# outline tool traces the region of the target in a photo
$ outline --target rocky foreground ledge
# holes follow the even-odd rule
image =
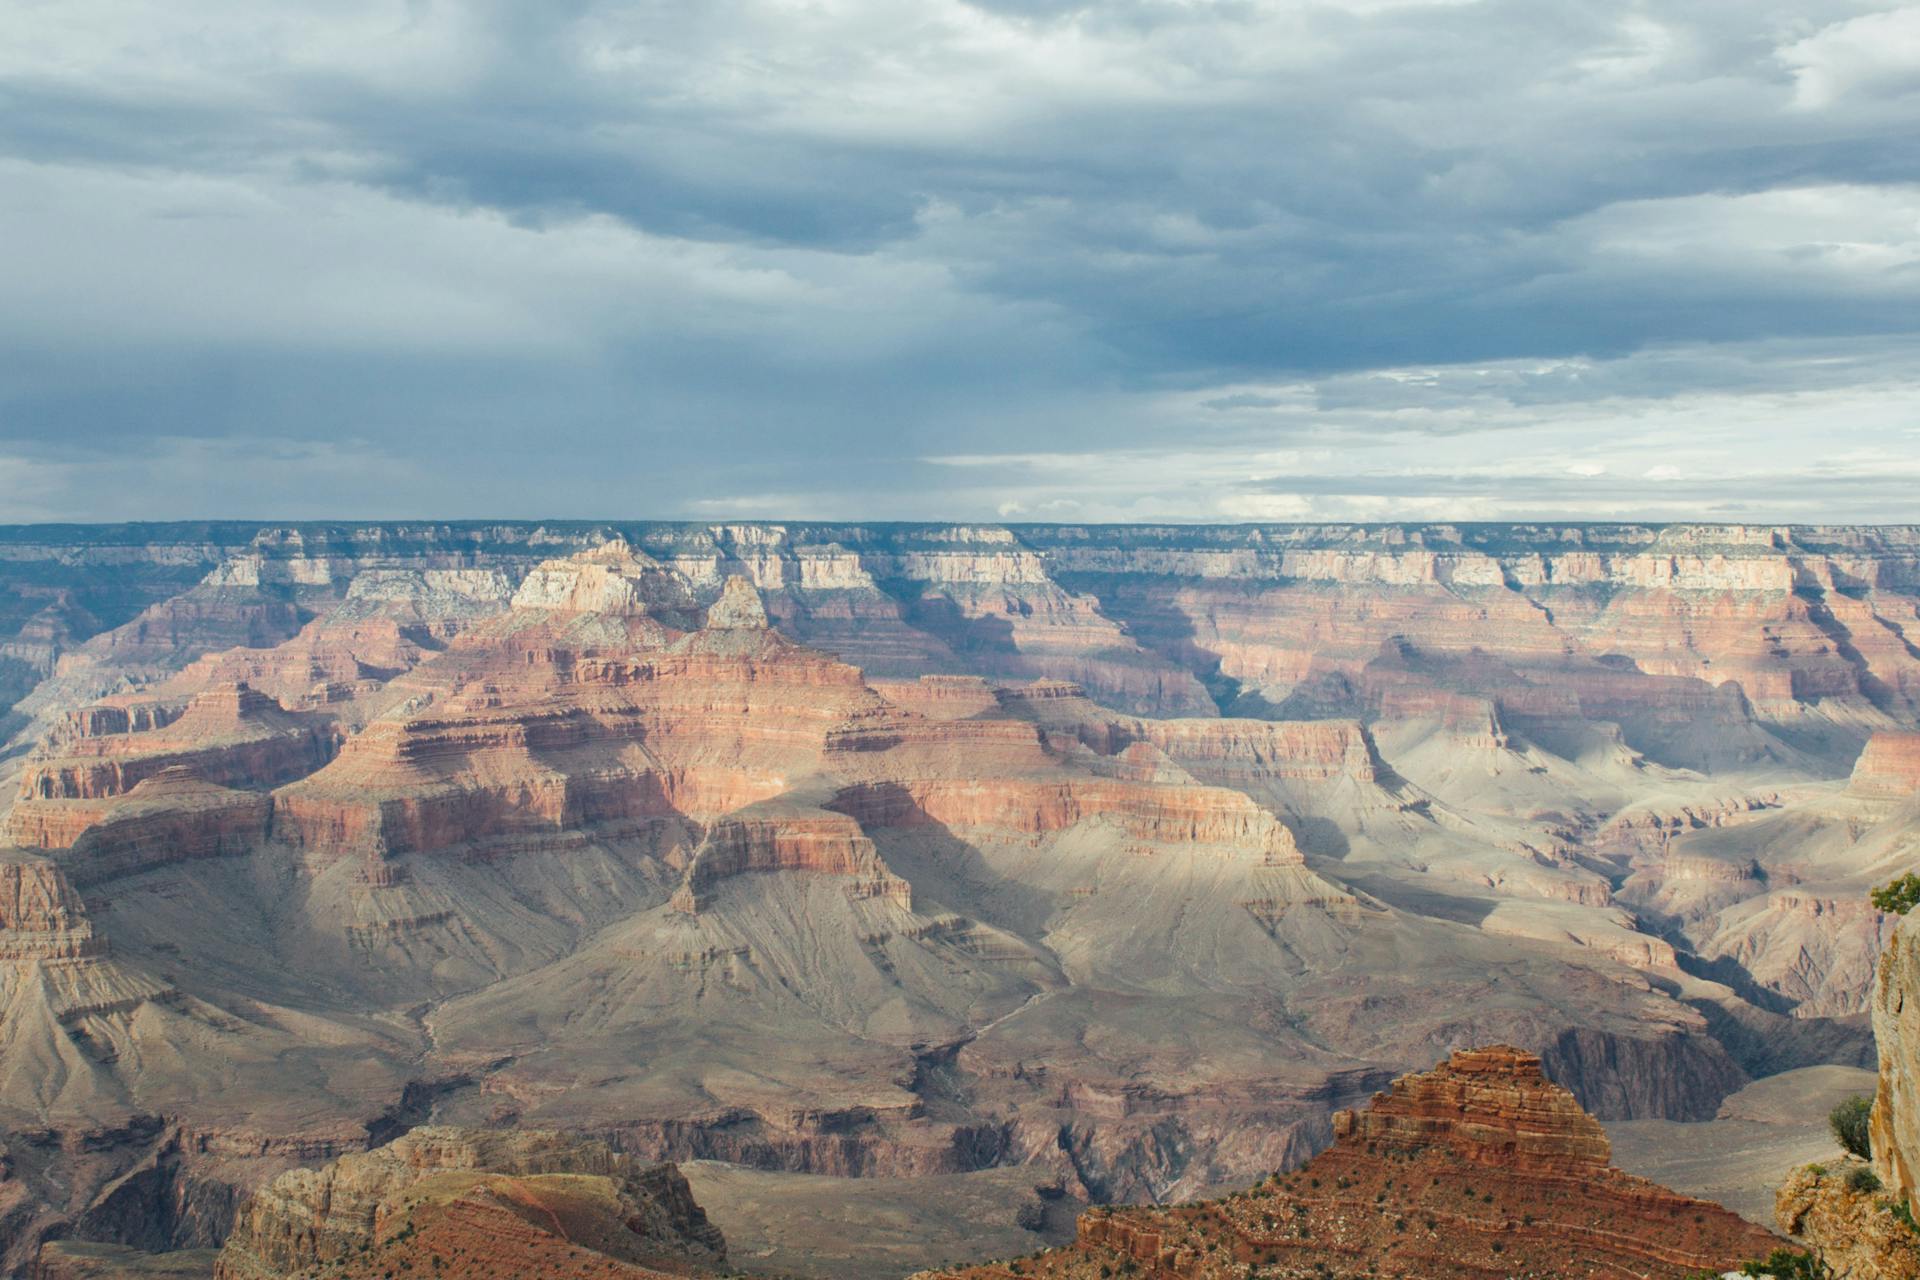
[[[1364,1275],[1444,1280],[1491,1277],[1620,1280],[1716,1274],[1780,1246],[1780,1239],[1713,1203],[1692,1199],[1612,1167],[1605,1132],[1566,1090],[1545,1080],[1537,1057],[1506,1045],[1457,1053],[1433,1071],[1401,1078],[1366,1111],[1337,1114],[1334,1146],[1300,1169],[1221,1200],[1169,1208],[1095,1209],[1082,1216],[1073,1245],[1005,1263],[921,1276],[918,1280],[1075,1280],[1140,1274],[1198,1280]]]
[[[244,1206],[214,1270],[217,1280],[258,1280],[295,1275],[379,1276],[422,1269],[461,1276],[622,1277],[720,1267],[726,1258],[724,1239],[695,1202],[684,1177],[672,1164],[647,1165],[588,1140],[542,1131],[490,1132],[435,1126],[415,1130],[381,1149],[337,1161],[321,1170],[294,1170],[273,1181]]]

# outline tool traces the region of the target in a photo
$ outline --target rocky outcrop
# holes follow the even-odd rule
[[[1854,794],[1874,798],[1899,799],[1920,793],[1920,733],[1881,731],[1872,735],[1853,768],[1849,788]]]
[[[720,597],[709,609],[706,616],[706,627],[717,630],[764,630],[769,626],[768,615],[751,582],[741,577],[728,577]]]
[[[1377,1095],[1366,1111],[1343,1111],[1334,1117],[1335,1146],[1373,1148],[1373,1154],[1424,1156],[1440,1148],[1467,1162],[1522,1174],[1559,1175],[1578,1180],[1600,1179],[1607,1169],[1611,1149],[1599,1123],[1581,1111],[1571,1094],[1544,1079],[1538,1058],[1504,1045],[1487,1049],[1457,1051],[1437,1070],[1396,1079],[1389,1094]]]
[[[23,770],[20,795],[6,821],[3,836],[13,844],[46,849],[67,848],[119,806],[111,801],[130,796],[142,784],[169,774],[225,787],[261,788],[309,773],[329,759],[334,747],[333,730],[322,721],[288,712],[267,695],[242,684],[203,691],[177,711],[139,705],[93,709],[71,720],[72,735],[57,738]]]
[[[271,798],[262,792],[229,789],[205,781],[189,767],[176,766],[147,777],[111,804],[102,806],[101,816],[74,837],[59,859],[69,878],[81,889],[150,870],[200,859],[241,856],[259,847],[268,834]]]
[[[1876,1184],[1868,1165],[1848,1159],[1828,1165],[1810,1165],[1797,1170],[1777,1191],[1775,1215],[1782,1228],[1809,1246],[1836,1275],[1851,1280],[1911,1280],[1920,1274],[1920,1233],[1892,1213],[1893,1203]]]
[[[646,613],[676,617],[693,608],[693,596],[686,581],[649,556],[634,550],[625,541],[616,539],[571,557],[549,560],[534,568],[522,581],[511,602],[513,608],[524,611],[547,610],[563,613],[628,615]]]
[[[379,1275],[397,1263],[388,1251],[423,1231],[435,1231],[433,1251],[447,1258],[463,1247],[515,1274],[628,1274],[621,1270],[595,1271],[538,1235],[622,1262],[657,1260],[680,1270],[724,1263],[726,1243],[695,1202],[685,1179],[673,1165],[645,1165],[589,1140],[538,1131],[493,1132],[432,1127],[417,1129],[383,1147],[320,1168],[294,1170],[259,1191],[243,1207],[218,1260],[218,1280],[265,1280],[313,1267],[329,1267],[346,1276]],[[510,1211],[515,1206],[549,1209],[530,1216]],[[557,1259],[562,1270],[545,1270]]]
[[[1144,1268],[1150,1274],[1189,1278],[1368,1273],[1416,1275],[1440,1280],[1495,1275],[1581,1276],[1613,1280],[1719,1271],[1768,1252],[1778,1239],[1717,1206],[1682,1196],[1609,1167],[1610,1149],[1603,1131],[1567,1091],[1546,1081],[1535,1056],[1498,1046],[1456,1053],[1436,1070],[1400,1079],[1365,1111],[1342,1111],[1334,1119],[1334,1145],[1304,1166],[1227,1199],[1170,1209],[1092,1210],[1081,1216],[1076,1244],[1023,1262],[949,1273],[969,1277],[1093,1277]]]
[[[911,886],[888,869],[859,825],[844,815],[823,810],[781,812],[777,807],[766,806],[771,812],[746,811],[751,815],[727,819],[708,827],[687,868],[685,880],[671,901],[674,910],[695,915],[708,904],[717,885],[743,874],[789,871],[846,878],[849,895],[858,898],[885,898],[910,908],[912,899]]]
[[[57,865],[49,859],[0,849],[0,962],[65,962],[103,954],[104,946],[95,936],[80,899]]]

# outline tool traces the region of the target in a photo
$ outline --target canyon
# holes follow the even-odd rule
[[[242,1235],[294,1170],[353,1166],[413,1134],[557,1134],[638,1168],[709,1163],[821,1188],[887,1187],[907,1207],[971,1177],[1041,1234],[1067,1229],[1066,1205],[1183,1202],[1343,1151],[1387,1084],[1472,1046],[1515,1045],[1487,1069],[1584,1136],[1563,1154],[1604,1183],[1589,1121],[1701,1123],[1756,1080],[1875,1065],[1876,960],[1900,923],[1870,906],[1866,890],[1912,867],[1920,820],[1920,530],[1711,526],[1123,526],[505,524],[33,527],[0,530],[0,698],[6,698],[0,890],[0,1269],[21,1275],[44,1254],[78,1276],[88,1249],[200,1257]],[[465,1181],[431,1204],[432,1221],[516,1219],[561,1189]],[[569,1206],[639,1196],[601,1184]]]

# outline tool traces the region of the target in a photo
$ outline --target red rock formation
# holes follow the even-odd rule
[[[844,815],[823,810],[808,811],[779,806],[763,806],[747,815],[726,819],[709,826],[688,867],[684,883],[671,901],[675,910],[694,915],[708,904],[713,890],[720,882],[744,874],[780,871],[797,871],[848,878],[850,895],[863,898],[884,897],[911,907],[911,885],[892,873],[880,859],[873,844],[854,821]]]
[[[67,961],[103,954],[104,945],[96,937],[78,896],[52,860],[0,850],[0,963],[31,961]]]
[[[165,774],[177,779],[189,774],[206,783],[224,786],[263,786],[300,776],[323,764],[333,749],[332,729],[317,720],[287,712],[271,698],[243,684],[200,693],[177,712],[141,703],[94,708],[70,720],[71,737],[55,740],[23,770],[20,797],[8,817],[3,836],[16,845],[50,849],[69,848],[87,830],[118,809],[117,799],[131,796],[141,784]],[[160,794],[150,789],[145,796],[151,801]]]
[[[77,837],[61,861],[76,885],[86,887],[143,871],[197,859],[245,855],[260,846],[267,836],[271,798],[258,792],[232,790],[204,782],[189,771],[167,769],[140,782],[108,814]]]
[[[1609,1167],[1610,1148],[1602,1129],[1564,1090],[1544,1080],[1537,1057],[1506,1047],[1460,1052],[1432,1072],[1401,1078],[1366,1111],[1336,1114],[1334,1146],[1300,1169],[1223,1200],[1172,1209],[1091,1210],[1082,1216],[1075,1245],[1014,1263],[949,1273],[978,1280],[1041,1276],[1069,1280],[1133,1270],[1188,1280],[1364,1273],[1441,1280],[1496,1276],[1581,1277],[1593,1280],[1678,1279],[1767,1254],[1778,1238],[1713,1204],[1687,1198]]]
[[[392,679],[412,669],[436,650],[425,645],[430,628],[411,628],[392,617],[317,618],[288,641],[269,649],[233,648],[199,659],[168,680],[147,691],[145,696],[160,698],[221,686],[244,685],[270,696],[284,707],[300,710],[334,710],[379,691]]]
[[[993,686],[982,677],[930,675],[913,680],[869,680],[873,687],[894,704],[928,718],[944,720],[965,720],[997,711],[1002,703]]]
[[[449,652],[458,676],[420,711],[374,723],[352,739],[328,768],[276,794],[276,832],[310,849],[391,854],[440,848],[514,831],[559,830],[595,822],[679,814],[706,820],[776,796],[815,772],[867,779],[844,791],[833,807],[879,826],[935,822],[1042,834],[1099,817],[1113,818],[1133,840],[1241,845],[1276,863],[1298,860],[1286,828],[1243,795],[1177,780],[1163,785],[1071,769],[1028,724],[1004,718],[936,721],[894,710],[865,684],[858,671],[764,631],[765,616],[744,579],[732,578],[714,614],[724,625],[676,639],[668,632],[641,636],[641,648],[564,647],[544,620],[468,634]],[[579,590],[556,567],[536,595],[523,588],[522,597],[576,604]],[[1352,754],[1351,733],[1338,730],[1321,753]],[[1261,725],[1259,734],[1284,753],[1287,729]],[[596,584],[593,599],[614,589],[626,609],[636,608],[625,589]]]
[[[935,824],[955,828],[986,828],[1036,835],[1063,831],[1084,821],[1108,819],[1130,840],[1148,843],[1219,845],[1234,848],[1272,865],[1298,864],[1301,859],[1289,830],[1270,813],[1239,792],[1191,784],[1153,785],[1130,780],[1065,777],[1053,779],[985,778],[956,781],[914,780],[900,784],[863,784],[844,790],[833,805],[871,827],[911,827]]]
[[[423,708],[376,722],[354,737],[327,768],[276,794],[276,830],[292,842],[327,853],[427,851],[504,833],[561,830],[595,822],[675,814],[711,818],[779,794],[818,767],[835,725],[883,705],[856,670],[758,629],[698,632],[676,640],[644,616],[620,646],[579,645],[543,621],[517,627],[504,635],[468,635],[450,654],[440,685],[423,687]]]

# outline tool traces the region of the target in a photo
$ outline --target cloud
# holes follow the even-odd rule
[[[0,231],[11,252],[0,296],[0,446],[36,479],[0,489],[1,516],[109,516],[127,508],[97,477],[213,456],[251,461],[137,499],[140,515],[217,515],[253,504],[357,514],[942,514],[1262,518],[1255,511],[1355,512],[1391,502],[1457,518],[1534,503],[1785,504],[1806,515],[1920,512],[1807,460],[1836,413],[1854,444],[1895,456],[1909,446],[1920,292],[1920,8],[1858,0],[1658,0],[1624,9],[1526,3],[1309,2],[722,0],[696,7],[583,0],[256,0],[69,0],[12,7],[0,53]],[[1660,430],[1738,450],[1742,469],[1654,457]],[[1253,460],[1285,454],[1320,477],[1291,488],[1244,489]],[[1571,460],[1524,475],[1502,470],[1514,456]],[[1805,473],[1806,500],[1773,480]]]
[[[1877,94],[1893,96],[1920,94],[1920,7],[1909,6],[1847,18],[1780,49],[1778,58],[1794,72],[1796,106],[1808,109],[1829,108],[1844,97]]]

